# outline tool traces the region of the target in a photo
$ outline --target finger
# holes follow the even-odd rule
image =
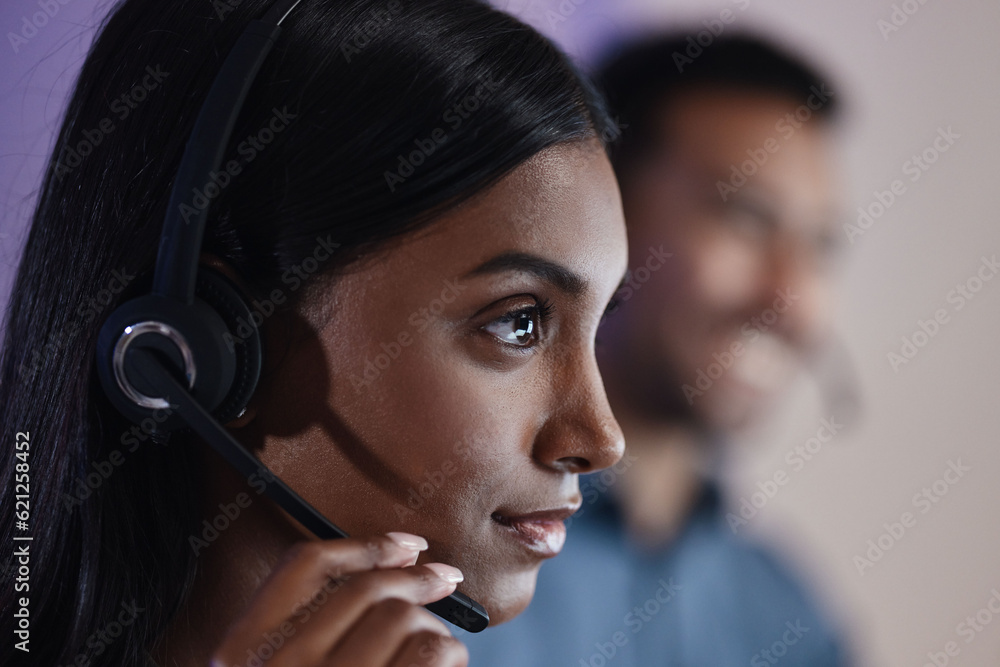
[[[422,548],[426,548],[426,541],[421,538],[404,534],[364,539],[352,538],[324,541],[301,542],[291,548],[250,602],[249,608],[232,627],[223,645],[258,638],[261,632],[276,627],[292,615],[303,599],[309,599],[333,578],[374,569],[397,568],[412,564]]]
[[[423,631],[410,637],[388,665],[392,667],[467,667],[469,659],[468,651],[464,644],[453,637],[447,637],[428,631]]]
[[[392,570],[368,572],[352,576],[348,582],[338,582],[338,587],[323,599],[319,596],[295,614],[295,635],[276,657],[275,665],[309,665],[319,662],[328,655],[374,605],[390,598],[397,598],[410,604],[419,606],[440,599],[454,591],[461,574],[457,569],[440,563],[434,563]]]
[[[329,655],[335,665],[385,665],[396,654],[411,635],[426,631],[449,637],[450,632],[442,621],[426,610],[409,602],[396,598],[389,598],[372,605]]]

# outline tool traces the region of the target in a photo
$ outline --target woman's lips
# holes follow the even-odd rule
[[[578,506],[547,510],[512,516],[495,511],[491,518],[509,534],[534,553],[544,558],[553,557],[561,551],[566,537],[566,529],[563,522],[577,510]]]

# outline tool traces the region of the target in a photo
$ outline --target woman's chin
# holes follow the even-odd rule
[[[459,585],[459,590],[468,595],[485,607],[489,614],[491,627],[511,620],[525,610],[533,596],[537,579],[538,565],[527,570],[502,576],[489,572],[477,577],[467,577],[466,581]]]

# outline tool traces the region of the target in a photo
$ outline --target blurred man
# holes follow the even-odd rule
[[[613,157],[621,187],[630,242],[631,277],[599,332],[598,356],[612,408],[626,435],[627,455],[614,469],[582,481],[584,508],[572,520],[564,553],[541,570],[534,602],[518,619],[477,636],[465,636],[475,666],[539,667],[801,665],[816,667],[848,664],[837,633],[779,558],[742,537],[748,513],[723,508],[712,476],[720,443],[761,416],[823,342],[829,329],[831,259],[839,237],[830,141],[831,119],[838,100],[829,83],[799,61],[756,39],[722,36],[703,47],[694,33],[663,37],[626,48],[600,71],[598,78],[624,131]],[[824,426],[827,440],[841,428],[836,419]]]

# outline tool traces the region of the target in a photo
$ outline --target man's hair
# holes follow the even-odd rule
[[[818,118],[829,120],[835,116],[839,104],[828,79],[799,58],[758,37],[747,35],[719,36],[703,47],[698,40],[698,30],[664,34],[621,45],[596,69],[595,79],[605,93],[610,110],[624,131],[611,156],[619,174],[641,154],[655,145],[658,138],[654,114],[675,98],[695,90],[721,89],[773,94],[803,104],[813,95],[811,111]]]

